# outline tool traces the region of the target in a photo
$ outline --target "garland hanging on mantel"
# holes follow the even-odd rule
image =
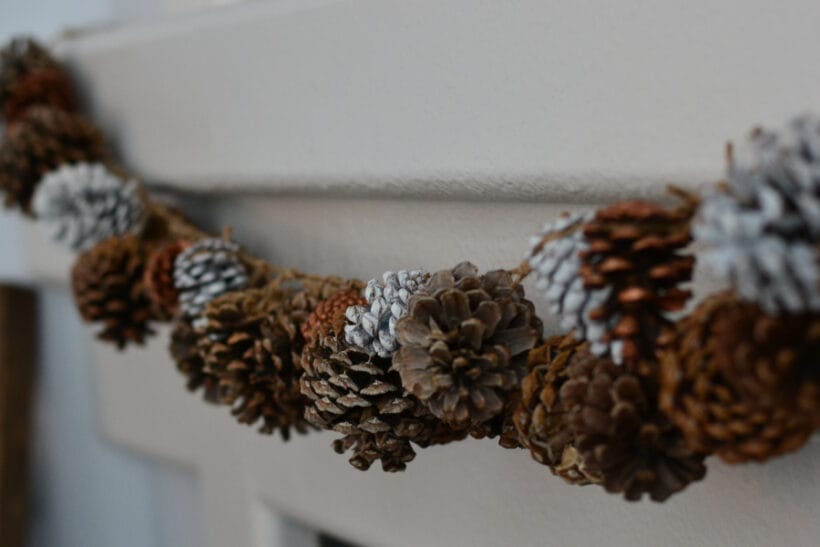
[[[0,185],[6,204],[49,226],[57,240],[80,252],[72,272],[73,293],[82,318],[99,326],[99,338],[123,348],[153,335],[152,322],[173,321],[170,352],[192,391],[199,391],[209,403],[228,406],[238,421],[284,437],[323,428],[343,435],[332,444],[337,453],[353,452],[349,463],[365,471],[378,459],[385,471],[402,471],[415,456],[415,449],[471,437],[496,438],[502,447],[528,449],[534,459],[572,484],[598,484],[629,499],[662,501],[705,475],[704,459],[713,453],[729,463],[764,460],[799,449],[820,425],[820,120],[804,115],[777,132],[755,129],[741,155],[730,151],[727,180],[702,198],[673,188],[677,204],[671,207],[645,201],[623,201],[589,213],[563,215],[532,238],[530,256],[516,269],[483,272],[467,261],[443,271],[389,271],[369,281],[312,275],[271,265],[249,254],[226,233],[214,238],[191,225],[180,213],[158,202],[112,158],[101,131],[77,111],[74,89],[64,68],[33,40],[17,38],[0,52],[0,104],[7,128],[0,150]],[[731,287],[685,312],[695,257],[689,246],[693,237],[704,245],[700,257]],[[568,334],[544,338],[540,320],[520,283],[529,274]]]

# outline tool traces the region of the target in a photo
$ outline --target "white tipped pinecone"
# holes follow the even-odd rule
[[[144,207],[136,180],[124,181],[101,164],[80,163],[72,165],[65,165],[46,174],[41,181],[33,198],[33,209],[37,218],[46,224],[54,239],[76,250],[85,250],[110,237],[121,236],[138,231],[142,225]]]
[[[174,284],[179,294],[180,308],[184,315],[197,319],[201,317],[208,303],[222,294],[244,288],[249,280],[247,269],[240,259],[238,245],[234,242],[219,238],[207,238],[199,241],[184,250],[176,257],[174,265]]]
[[[695,238],[708,245],[703,261],[724,279],[732,284],[741,297],[757,302],[768,313],[820,311],[820,188],[820,119],[808,115],[794,120],[779,132],[754,130],[747,145],[730,163],[726,191],[712,193],[703,200],[694,229]]]
[[[620,360],[620,349],[618,344],[606,342],[605,338],[612,325],[589,317],[590,312],[603,305],[609,296],[610,289],[591,290],[586,288],[580,275],[581,259],[579,254],[589,246],[582,232],[583,225],[592,219],[593,213],[577,214],[566,213],[555,221],[544,225],[540,234],[530,238],[531,250],[528,260],[535,276],[536,285],[542,292],[548,304],[548,312],[560,318],[561,328],[574,331],[579,338],[590,342],[590,350],[597,355],[611,354],[616,363]]]
[[[396,272],[388,271],[384,273],[381,281],[373,278],[369,281],[364,293],[369,306],[351,306],[345,314],[349,323],[345,328],[345,337],[348,344],[370,353],[387,359],[399,347],[396,338],[396,325],[399,319],[407,313],[410,298],[428,278],[428,274],[421,270],[403,270]]]

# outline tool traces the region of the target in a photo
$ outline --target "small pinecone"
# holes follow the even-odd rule
[[[190,242],[178,240],[170,242],[157,249],[149,256],[145,270],[144,283],[147,293],[157,310],[159,316],[172,317],[176,315],[179,308],[178,299],[179,295],[174,283],[174,265],[177,256],[190,246]]]
[[[751,134],[744,158],[731,156],[726,186],[703,200],[694,230],[695,237],[708,245],[703,258],[708,266],[731,284],[740,297],[757,303],[768,313],[799,313],[807,311],[820,311],[820,118],[804,116],[794,120],[780,132],[757,129]]]
[[[0,188],[5,194],[6,207],[18,206],[27,214],[31,214],[31,202],[35,189],[44,175],[62,165],[84,162],[107,162],[110,157],[101,132],[82,116],[47,107],[35,107],[28,110],[18,123],[8,128],[5,138],[0,146]]]
[[[179,372],[188,378],[187,389],[194,392],[202,388],[204,400],[216,404],[220,403],[218,384],[219,380],[217,376],[206,371],[204,361],[198,350],[198,344],[200,336],[189,322],[183,319],[179,319],[175,323],[171,334],[169,350]]]
[[[426,272],[419,270],[412,271],[402,270],[397,272],[388,271],[383,274],[383,280],[371,279],[368,283],[365,293],[367,305],[353,307],[348,310],[346,315],[350,325],[345,326],[345,334],[347,342],[352,345],[385,358],[390,358],[398,346],[396,335],[396,323],[407,313],[410,298],[429,277]]]
[[[58,64],[46,49],[30,38],[20,37],[12,40],[0,50],[0,103],[5,111],[7,102],[20,82],[28,75],[36,71],[42,70],[59,69]]]
[[[133,235],[106,240],[78,257],[72,272],[72,284],[74,295],[80,314],[85,321],[101,323],[103,328],[98,335],[99,339],[115,343],[121,349],[129,342],[142,344],[147,336],[153,333],[148,323],[152,316],[151,303],[144,292],[143,275],[147,251],[143,243]]]
[[[226,293],[243,289],[248,283],[248,272],[240,256],[240,248],[236,243],[220,238],[208,238],[196,242],[176,256],[174,270],[174,285],[179,294],[178,302],[182,313],[190,318],[199,319],[208,303]]]
[[[73,86],[67,74],[61,68],[45,68],[30,72],[17,82],[4,102],[4,116],[7,124],[11,125],[18,121],[25,113],[29,109],[35,106],[46,106],[70,112],[76,111],[77,103]]]
[[[655,501],[662,501],[705,475],[702,455],[697,455],[688,448],[682,434],[657,407],[657,386],[652,378],[634,374],[626,367],[617,366],[611,359],[598,357],[585,350],[579,350],[569,360],[558,394],[558,405],[564,413],[562,425],[554,435],[571,435],[573,446],[587,475],[599,478],[608,492],[623,493],[627,500],[639,500],[645,492]],[[554,443],[559,446],[564,441],[557,439]]]
[[[479,275],[476,266],[464,262],[453,269],[436,272],[411,300],[408,314],[398,322],[397,333],[401,348],[393,355],[393,367],[401,374],[402,385],[427,405],[433,414],[452,427],[477,427],[504,414],[505,404],[511,393],[519,388],[529,350],[541,340],[543,326],[534,311],[534,305],[524,298],[523,287],[514,284],[509,273],[501,270]]]
[[[567,366],[572,358],[583,346],[570,335],[552,337],[542,345],[530,351],[528,359],[528,375],[523,379],[520,401],[514,415],[514,422],[522,445],[530,450],[533,458],[540,463],[549,466],[553,473],[561,477],[569,483],[582,485],[601,482],[602,478],[596,469],[589,469],[574,445],[573,433],[564,424],[565,410],[560,404],[560,390],[568,378]]]
[[[722,293],[706,300],[688,317],[679,323],[677,341],[662,356],[660,401],[664,411],[683,432],[690,447],[705,454],[715,452],[727,462],[760,461],[799,449],[820,425],[820,368],[816,365],[820,351],[820,318],[813,314],[769,316],[753,303],[741,301],[730,293]]]
[[[346,311],[353,306],[362,306],[366,304],[366,300],[358,289],[340,290],[329,298],[318,303],[315,310],[302,325],[301,329],[303,337],[306,341],[311,339],[316,333],[318,329],[332,329],[336,332],[341,332],[344,327]]]
[[[584,226],[583,231],[588,247],[579,254],[582,262],[580,273],[586,290],[607,291],[605,300],[588,314],[590,321],[585,333],[592,352],[601,356],[610,355],[615,362],[633,365],[645,360],[654,361],[658,336],[673,327],[668,314],[681,310],[691,295],[691,291],[680,289],[679,285],[690,280],[694,263],[693,257],[680,251],[690,242],[689,225],[695,204],[692,196],[684,196],[682,204],[672,210],[649,202],[637,201],[620,202],[597,211],[594,218]]]
[[[108,238],[138,232],[144,216],[144,207],[136,180],[125,181],[100,164],[79,163],[72,165],[64,165],[46,174],[37,187],[32,202],[32,207],[36,217],[47,225],[54,239],[65,244],[74,250],[85,250]]]

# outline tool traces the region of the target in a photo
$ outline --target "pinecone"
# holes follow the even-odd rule
[[[694,197],[678,192],[684,201],[673,210],[644,201],[620,202],[597,211],[594,218],[584,226],[583,231],[588,247],[579,254],[582,262],[580,273],[586,290],[606,292],[606,298],[600,306],[589,312],[590,323],[584,333],[592,352],[599,356],[610,355],[616,363],[634,364],[655,360],[657,338],[673,325],[667,314],[683,309],[691,291],[680,289],[679,285],[690,280],[695,258],[680,251],[690,242],[689,225],[695,206]]]
[[[623,493],[627,500],[639,500],[645,492],[655,501],[662,501],[705,475],[703,456],[693,453],[686,445],[683,436],[657,407],[657,387],[653,378],[632,373],[627,367],[618,366],[609,358],[600,358],[583,349],[578,351],[570,358],[559,391],[556,406],[564,412],[563,423],[553,435],[570,435],[577,455],[571,455],[590,477],[600,477],[601,483],[608,492]],[[550,442],[558,447],[565,441],[559,438]]]
[[[108,162],[109,156],[103,137],[99,130],[82,116],[47,107],[35,107],[28,110],[19,122],[7,128],[5,138],[0,146],[0,188],[6,195],[6,207],[16,206],[31,215],[31,200],[36,187],[44,175],[62,165],[83,162]]]
[[[198,343],[200,336],[189,322],[183,319],[178,319],[175,323],[171,334],[169,350],[179,372],[188,378],[187,389],[194,392],[201,388],[203,392],[203,398],[208,402],[216,404],[221,403],[218,386],[219,380],[217,376],[206,371],[204,361],[198,350]]]
[[[137,180],[124,181],[101,164],[80,163],[72,165],[64,165],[45,175],[35,191],[32,207],[36,217],[47,225],[54,239],[65,244],[74,250],[85,250],[108,238],[136,232],[140,229],[144,215],[144,209]]]
[[[305,410],[305,418],[318,428],[340,432],[345,436],[334,443],[334,449],[340,454],[353,447],[353,455],[349,462],[358,469],[367,470],[376,459],[380,459],[384,470],[389,472],[402,471],[415,454],[411,441],[422,447],[448,442],[465,437],[465,431],[454,431],[442,424],[429,413],[425,407],[402,389],[400,377],[391,367],[390,360],[348,345],[337,321],[314,317],[307,322],[319,325],[305,345],[300,362],[304,372],[301,378],[301,391],[311,402]]]
[[[7,102],[17,86],[25,77],[35,71],[59,68],[58,64],[51,56],[46,49],[39,45],[35,40],[25,37],[20,37],[12,40],[0,50],[0,103],[5,111]]]
[[[196,242],[176,256],[174,267],[174,285],[179,294],[178,303],[183,314],[195,320],[200,317],[208,303],[221,295],[244,288],[248,282],[248,271],[240,256],[240,248],[236,243],[220,238],[207,238]]]
[[[318,303],[315,310],[301,326],[302,335],[306,341],[311,339],[319,329],[332,329],[336,332],[341,332],[345,324],[345,315],[350,306],[363,306],[366,302],[359,289],[340,290],[327,299]]]
[[[755,304],[738,300],[732,293],[722,293],[709,298],[678,326],[677,340],[662,356],[660,401],[662,409],[683,432],[690,447],[704,454],[715,452],[727,462],[760,461],[799,449],[820,424],[820,369],[817,365],[817,357],[820,353],[820,318],[812,314],[773,316],[766,314]]]
[[[390,358],[398,346],[396,335],[396,325],[399,319],[407,313],[410,298],[426,280],[429,276],[426,272],[419,270],[403,270],[396,272],[388,271],[383,274],[383,282],[372,278],[368,283],[365,293],[367,305],[353,307],[348,310],[346,316],[351,324],[345,327],[345,334],[347,342],[352,345],[385,358]]]
[[[403,386],[426,404],[433,414],[454,428],[477,427],[503,414],[509,394],[518,389],[523,375],[527,352],[541,340],[542,324],[535,314],[533,304],[524,298],[523,287],[513,284],[511,275],[505,271],[495,271],[479,276],[477,268],[470,263],[461,263],[452,270],[439,271],[411,298],[409,313],[398,322],[397,335],[401,347],[393,356],[393,366],[400,374]]]
[[[35,70],[25,75],[16,83],[3,103],[4,115],[7,124],[11,125],[18,121],[25,113],[29,109],[35,106],[46,106],[70,112],[76,111],[77,103],[73,86],[67,74],[61,68],[46,68]]]
[[[744,158],[733,157],[730,148],[728,181],[723,188],[704,199],[694,231],[695,237],[709,246],[703,256],[705,263],[733,286],[739,296],[757,303],[768,313],[797,313],[820,310],[820,118],[805,116],[793,120],[783,131],[775,132],[758,129],[753,132]]]
[[[176,315],[179,308],[178,299],[179,295],[174,283],[174,265],[177,256],[191,245],[186,241],[178,240],[167,243],[153,252],[148,258],[144,276],[144,283],[147,294],[157,310],[157,315],[165,317],[172,317]]]
[[[106,240],[78,257],[72,272],[72,284],[74,295],[80,314],[85,321],[102,323],[102,329],[98,334],[99,339],[115,343],[121,349],[129,342],[142,344],[147,336],[153,333],[149,325],[152,314],[150,301],[145,294],[143,283],[143,274],[147,250],[140,240],[133,236],[126,236]]]
[[[523,379],[520,401],[514,415],[514,421],[522,446],[529,449],[533,458],[540,463],[549,466],[553,473],[561,477],[568,483],[583,485],[593,483],[600,483],[602,479],[597,468],[589,469],[576,448],[571,430],[565,426],[564,420],[567,410],[560,405],[560,390],[569,377],[567,368],[572,358],[583,346],[572,335],[551,337],[542,345],[530,351],[528,359],[528,375]]]

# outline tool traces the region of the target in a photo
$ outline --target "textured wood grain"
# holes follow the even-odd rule
[[[25,545],[28,507],[28,447],[30,435],[30,417],[35,358],[35,294],[30,290],[0,286],[0,544],[4,547],[16,547]]]

